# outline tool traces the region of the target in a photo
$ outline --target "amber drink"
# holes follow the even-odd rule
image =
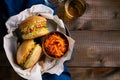
[[[86,5],[84,0],[67,0],[65,3],[65,13],[66,17],[70,18],[68,19],[76,18],[80,17],[84,12],[86,8]]]

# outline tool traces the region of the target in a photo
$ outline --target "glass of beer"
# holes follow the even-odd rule
[[[80,17],[84,12],[86,8],[86,4],[84,0],[67,0],[65,3],[65,14],[67,18],[71,19]]]

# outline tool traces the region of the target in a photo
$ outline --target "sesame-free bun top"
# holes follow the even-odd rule
[[[47,34],[48,32],[49,34],[49,31],[46,25],[47,23],[47,19],[41,16],[31,16],[27,18],[20,23],[19,27],[22,34],[22,38],[25,39],[33,39],[39,37],[40,37]]]
[[[35,43],[34,40],[25,40],[19,47],[17,51],[16,57],[17,63],[23,67],[24,68],[29,68],[33,66],[39,59],[41,55],[42,49],[40,45]]]
[[[39,16],[31,16],[25,19],[25,20],[21,22],[20,27],[21,29],[26,27],[27,26],[34,24],[36,24],[38,22],[42,23],[41,24],[41,26],[46,26],[46,20],[47,22],[46,18]],[[44,24],[43,25],[43,23],[44,23]]]

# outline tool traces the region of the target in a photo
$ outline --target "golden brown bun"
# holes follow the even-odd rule
[[[27,40],[23,42],[18,49],[16,57],[17,59],[17,63],[23,67],[24,68],[29,68],[33,66],[39,59],[42,51],[41,46],[37,45],[39,44],[34,44],[36,43],[32,40]]]
[[[92,70],[92,74],[97,77],[98,76],[104,76],[110,73],[114,70],[115,70],[115,69],[111,67],[112,68],[108,67],[104,67],[106,68],[93,68]]]
[[[20,30],[22,34],[22,38],[25,39],[33,39],[39,37],[40,37],[47,34],[48,33],[49,33],[47,26],[46,27],[47,19],[46,18],[39,16],[31,16],[27,18],[23,21],[21,23],[19,26]]]
[[[25,20],[21,22],[20,27],[22,29],[29,25],[33,24],[37,24],[35,23],[39,21],[42,22],[46,22],[47,21],[46,18],[39,16],[31,16],[25,19]],[[47,23],[43,24],[41,23],[44,27],[46,24]]]

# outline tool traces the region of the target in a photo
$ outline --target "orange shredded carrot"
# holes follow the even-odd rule
[[[48,39],[46,39],[45,43],[45,47],[49,50],[51,55],[53,55],[57,57],[59,57],[63,56],[67,48],[66,49],[66,44],[64,39],[59,36],[59,35],[54,34],[50,36],[49,35]]]

